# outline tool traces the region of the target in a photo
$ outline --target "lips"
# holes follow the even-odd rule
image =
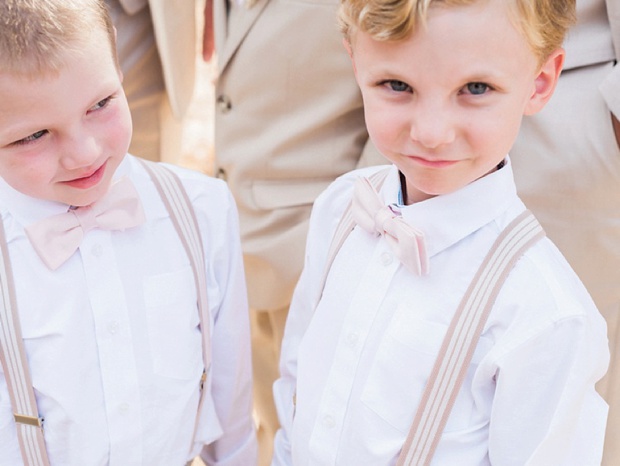
[[[98,184],[101,180],[105,172],[106,162],[94,171],[87,175],[82,177],[77,178],[63,182],[63,184],[79,189],[88,189]]]
[[[457,161],[449,160],[435,160],[412,155],[406,157],[411,160],[420,165],[431,168],[442,168],[451,166],[457,163]]]

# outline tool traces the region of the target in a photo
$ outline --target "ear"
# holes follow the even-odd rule
[[[357,75],[357,72],[352,47],[350,42],[348,38],[343,38],[343,44],[352,62],[353,69],[355,74]]]
[[[547,103],[553,94],[562,69],[565,57],[565,53],[564,49],[560,48],[550,54],[546,60],[542,65],[534,82],[534,90],[527,103],[524,113],[526,115],[531,115],[540,111]]]

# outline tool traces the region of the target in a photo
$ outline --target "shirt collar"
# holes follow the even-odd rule
[[[491,173],[450,194],[442,195],[407,206],[398,207],[407,222],[424,232],[429,257],[441,252],[494,220],[506,211],[518,199],[510,161],[507,157],[502,168]],[[398,204],[401,190],[399,171],[394,165],[381,188],[381,196],[386,204]]]

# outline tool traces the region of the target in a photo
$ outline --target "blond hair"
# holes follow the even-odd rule
[[[465,6],[484,1],[496,1],[509,2],[514,14],[515,25],[524,35],[532,50],[542,63],[551,53],[562,45],[567,30],[575,21],[575,0],[341,0],[339,15],[340,29],[349,41],[353,31],[358,30],[368,34],[375,40],[383,41],[400,40],[405,38],[415,31],[419,24],[424,25],[428,15],[429,8],[434,5],[449,6]]]
[[[79,51],[97,28],[106,33],[115,62],[117,63],[115,32],[106,6],[103,0],[1,0],[0,5],[0,71],[33,76],[47,72],[58,72],[63,66],[67,52]]]

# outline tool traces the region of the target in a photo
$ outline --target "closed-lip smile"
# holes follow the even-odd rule
[[[72,187],[80,189],[87,189],[92,187],[98,184],[101,180],[103,176],[107,162],[103,163],[103,164],[93,171],[88,172],[83,176],[78,177],[71,180],[64,181],[63,183]]]
[[[426,158],[415,155],[407,155],[406,157],[421,165],[432,168],[440,168],[447,167],[453,165],[457,163],[457,161],[451,160],[437,160],[429,158]]]

